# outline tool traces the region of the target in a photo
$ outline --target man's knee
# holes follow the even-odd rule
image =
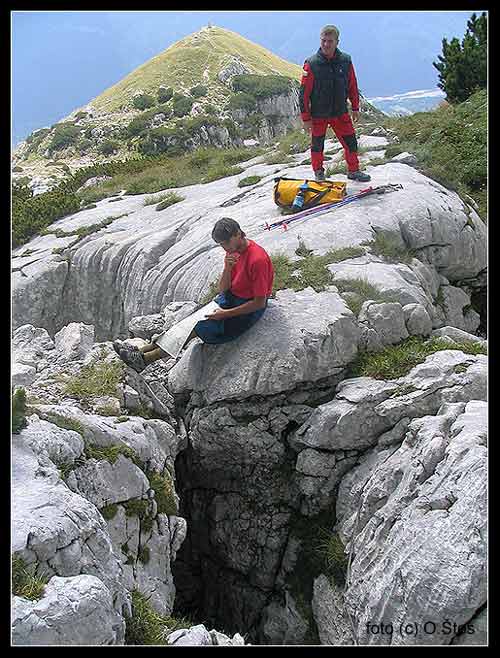
[[[312,136],[311,145],[311,151],[314,152],[323,152],[324,146],[325,135],[320,135],[322,136]]]
[[[357,152],[358,148],[357,139],[354,133],[351,135],[344,135],[343,138],[349,151],[355,153],[353,152]]]

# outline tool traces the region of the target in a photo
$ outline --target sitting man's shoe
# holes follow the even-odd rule
[[[314,172],[315,176],[315,181],[324,181],[325,179],[325,172],[323,168],[322,168],[320,169],[319,169]]]
[[[124,343],[120,350],[120,357],[126,364],[139,373],[146,368],[147,364],[146,363],[143,355],[138,348],[129,344]]]
[[[353,172],[349,172],[347,176],[349,178],[347,179],[356,180],[362,182],[366,182],[371,180],[371,176],[367,174],[358,170],[358,171]]]

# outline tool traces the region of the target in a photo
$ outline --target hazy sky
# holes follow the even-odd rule
[[[143,12],[109,11],[12,11],[12,143],[16,144],[36,129],[54,124],[76,108],[84,105],[139,66],[185,36],[198,30],[208,23],[232,30],[272,51],[283,58],[300,65],[319,47],[319,30],[324,24],[334,23],[341,31],[340,48],[352,56],[361,91],[368,97],[437,87],[437,72],[431,64],[441,52],[442,38],[463,37],[468,19],[478,9],[467,11],[332,12],[238,11]]]

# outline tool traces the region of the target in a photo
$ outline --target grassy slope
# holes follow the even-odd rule
[[[275,74],[300,79],[301,67],[282,59],[263,47],[252,42],[229,30],[213,27],[188,36],[174,44],[164,51],[136,69],[119,82],[94,99],[91,103],[98,111],[113,112],[130,104],[130,99],[136,91],[155,94],[159,86],[171,87],[176,91],[187,90],[197,84],[204,84],[212,88],[211,92],[228,94],[228,89],[218,80],[217,75],[226,62],[230,61],[232,54],[240,59],[257,74]],[[203,75],[206,70],[208,74],[208,80]]]
[[[449,188],[457,190],[461,194],[468,194],[478,203],[480,216],[486,221],[487,200],[487,90],[480,90],[472,95],[467,101],[453,106],[446,105],[429,112],[419,112],[407,117],[386,119],[385,126],[395,130],[401,140],[398,151],[411,151],[417,156],[420,167],[424,173]]]

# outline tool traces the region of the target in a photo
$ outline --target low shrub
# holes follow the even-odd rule
[[[159,87],[158,91],[157,92],[157,98],[159,103],[165,103],[169,101],[173,96],[173,89],[170,87],[167,88],[163,87]]]
[[[206,96],[208,91],[207,87],[205,85],[199,84],[190,89],[190,93],[194,98],[198,98]]]
[[[51,141],[48,147],[49,153],[62,149],[75,144],[82,130],[80,127],[68,122],[55,124]]]
[[[235,75],[232,79],[232,86],[234,91],[247,93],[255,98],[262,99],[277,95],[288,93],[295,81],[288,77],[276,75],[267,75],[241,74]]]
[[[134,107],[140,110],[143,110],[153,106],[156,102],[154,96],[147,94],[138,94],[132,98],[132,103]]]
[[[192,110],[193,100],[190,98],[176,93],[173,97],[173,112],[176,117],[182,117],[188,114]]]

